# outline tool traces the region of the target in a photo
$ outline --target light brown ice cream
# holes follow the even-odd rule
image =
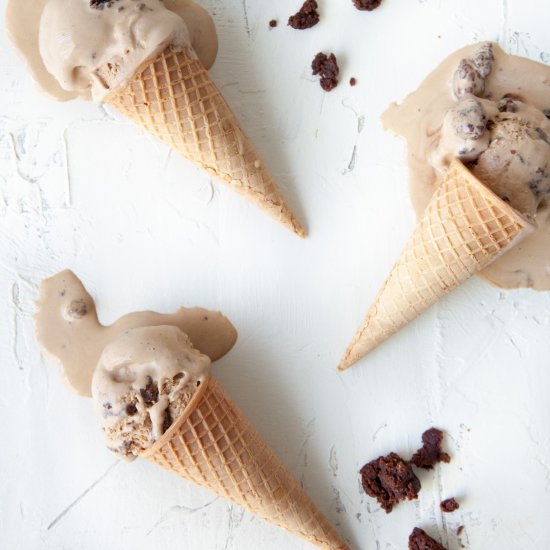
[[[205,381],[210,369],[211,360],[193,348],[188,336],[174,326],[158,326],[131,329],[124,332],[104,349],[94,374],[92,384],[92,392],[97,412],[101,420],[108,448],[117,455],[131,460],[153,445],[181,415],[201,383]]]
[[[539,229],[480,273],[495,285],[506,288],[529,287],[539,290],[550,290],[550,121],[547,117],[550,106],[550,67],[519,57],[508,55],[495,44],[487,43],[467,47],[454,53],[426,78],[417,91],[409,95],[401,105],[392,104],[382,118],[385,127],[407,139],[413,203],[418,214],[422,213],[434,191],[442,180],[451,160],[456,157],[465,162],[479,179],[513,207],[536,223]]]
[[[104,349],[122,334],[134,328],[167,325],[174,326],[189,336],[194,346],[213,361],[217,360],[230,351],[237,339],[237,332],[229,320],[220,313],[200,308],[180,308],[175,314],[162,314],[149,311],[132,313],[124,316],[110,326],[102,326],[99,321],[94,301],[81,282],[72,271],[66,270],[42,282],[37,303],[37,311],[35,317],[36,332],[38,341],[47,354],[55,358],[61,367],[63,378],[72,390],[83,396],[91,396],[91,383],[94,372]]]
[[[10,37],[26,59],[35,79],[44,91],[60,101],[77,97],[102,101],[111,91],[125,85],[140,67],[170,45],[179,50],[185,50],[191,55],[197,55],[206,68],[211,67],[217,54],[217,38],[213,21],[204,9],[191,0],[86,0],[9,0],[6,15],[6,24]]]

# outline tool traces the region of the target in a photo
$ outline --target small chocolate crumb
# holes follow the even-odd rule
[[[377,500],[382,508],[389,514],[392,510],[394,505],[406,499],[411,500],[416,499],[421,488],[420,481],[414,473],[409,463],[403,460],[400,456],[395,453],[391,453],[384,457],[382,456],[366,464],[360,471],[362,478],[362,484],[366,493]]]
[[[166,409],[162,428],[164,434],[169,428],[170,428],[173,422],[170,412],[168,409]]]
[[[440,503],[440,507],[443,512],[447,513],[451,513],[455,511],[460,508],[459,504],[454,497],[445,500]]]
[[[456,533],[458,537],[459,536],[460,536],[464,530],[465,526],[464,525],[460,525],[457,529]]]
[[[349,83],[351,87],[356,86],[357,82],[356,78],[355,77],[351,77]]]
[[[451,459],[449,455],[441,450],[441,446],[444,435],[442,431],[435,428],[432,428],[423,433],[422,438],[423,446],[412,456],[411,463],[420,468],[431,470],[437,462],[449,463]]]
[[[103,404],[103,407],[107,410],[111,410],[112,408],[112,407],[111,403],[107,402]]]
[[[426,532],[419,528],[414,528],[414,529],[409,537],[409,550],[447,550],[443,546],[430,537]]]
[[[329,56],[321,52],[315,56],[311,66],[313,75],[320,75],[321,79],[320,80],[321,87],[327,92],[332,90],[337,86],[338,82],[339,69],[335,55],[331,53]]]
[[[140,389],[140,393],[143,400],[145,404],[150,406],[158,401],[159,393],[158,387],[156,383],[155,383],[150,376],[147,376],[147,384],[145,388]]]
[[[371,11],[377,8],[381,5],[382,1],[383,0],[353,0],[353,2],[355,6],[358,10],[367,11]]]
[[[312,27],[319,23],[320,17],[317,11],[318,5],[316,0],[306,0],[298,12],[289,18],[288,25],[297,30],[304,30]]]
[[[135,404],[133,403],[131,403],[126,406],[126,412],[128,416],[134,416],[137,412],[137,408]]]
[[[278,21],[274,19],[272,19],[269,23],[269,27],[272,28],[273,28],[277,27],[278,23]]]

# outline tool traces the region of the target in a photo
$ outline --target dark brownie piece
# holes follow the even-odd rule
[[[326,91],[330,91],[337,86],[338,82],[339,69],[335,55],[331,53],[329,56],[321,52],[315,56],[311,66],[313,75],[319,75],[321,87]]]
[[[465,527],[464,525],[460,525],[457,529],[456,533],[458,537],[459,536],[462,534],[462,533]]]
[[[356,85],[357,83],[357,81],[355,77],[351,77],[349,82],[352,87]]]
[[[451,513],[455,511],[460,508],[459,504],[454,497],[445,500],[440,503],[440,507],[443,512],[447,513]]]
[[[437,542],[426,533],[426,532],[419,528],[414,528],[414,529],[409,537],[409,550],[447,550],[446,548]]]
[[[421,488],[421,484],[418,478],[414,473],[410,464],[395,453],[391,453],[384,457],[382,456],[366,464],[360,471],[362,478],[362,484],[366,493],[377,500],[382,508],[389,514],[392,510],[394,505],[406,499],[411,500],[416,499]]]
[[[270,28],[274,28],[277,27],[278,23],[277,20],[274,19],[269,22],[269,26]]]
[[[432,428],[423,433],[422,438],[423,446],[412,456],[411,463],[420,468],[428,469],[432,469],[436,463],[441,462],[450,463],[450,456],[441,450],[441,446],[444,435],[442,431],[435,428]]]
[[[317,11],[318,5],[316,0],[306,0],[303,5],[297,13],[289,18],[288,25],[297,30],[304,30],[312,27],[319,23],[320,17]]]
[[[151,406],[158,402],[159,396],[159,390],[157,385],[150,376],[147,376],[147,383],[145,387],[140,389],[140,393],[146,406]]]
[[[355,7],[359,10],[371,11],[377,8],[381,5],[382,0],[353,0]]]

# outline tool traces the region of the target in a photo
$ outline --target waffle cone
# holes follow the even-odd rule
[[[141,455],[186,479],[190,480],[245,508],[254,514],[322,548],[335,550],[349,548],[306,494],[299,483],[291,475],[215,379],[210,377],[199,388],[184,413],[152,448]]]
[[[231,109],[199,60],[188,53],[168,48],[138,71],[128,83],[108,96],[105,102],[186,157],[223,181],[230,187],[246,197],[275,219],[300,236],[304,237],[304,230],[293,214],[244,133]]]
[[[346,352],[338,370],[344,370],[348,368],[477,272],[483,269],[516,244],[534,229],[533,225],[485,186],[457,159],[451,163],[445,179],[432,197],[413,234],[378,295],[365,320]]]

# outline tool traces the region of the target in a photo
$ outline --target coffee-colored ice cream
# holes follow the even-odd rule
[[[510,205],[537,225],[535,232],[480,273],[495,285],[506,288],[529,287],[539,290],[550,290],[550,119],[550,67],[519,57],[508,55],[492,42],[467,47],[453,54],[426,78],[417,91],[408,96],[402,104],[392,104],[383,116],[384,126],[407,139],[413,203],[420,216],[434,192],[441,182],[451,161],[458,157],[487,186]]]
[[[199,58],[207,69],[213,64],[217,51],[217,39],[214,24],[206,11],[191,0],[63,0],[9,0],[6,18],[8,33],[26,59],[40,87],[55,98],[65,100],[77,97],[102,101],[112,91],[125,85],[138,69],[169,46]]]
[[[43,281],[40,288],[35,319],[37,339],[42,348],[59,363],[64,380],[73,391],[84,396],[91,396],[91,383],[94,372],[104,349],[123,334],[140,327],[173,326],[188,335],[194,346],[213,361],[218,359],[230,351],[237,338],[237,332],[227,318],[220,313],[200,308],[181,308],[173,314],[163,314],[150,311],[135,312],[125,315],[111,325],[105,327],[99,321],[95,304],[93,299],[73,272],[66,270]]]
[[[209,372],[211,363],[210,358],[194,349],[188,336],[176,327],[169,326],[135,328],[124,332],[104,349],[94,374],[92,382],[92,393],[98,415],[101,420],[108,448],[117,455],[127,459],[133,459],[153,445],[181,415],[199,386],[204,382]]]

